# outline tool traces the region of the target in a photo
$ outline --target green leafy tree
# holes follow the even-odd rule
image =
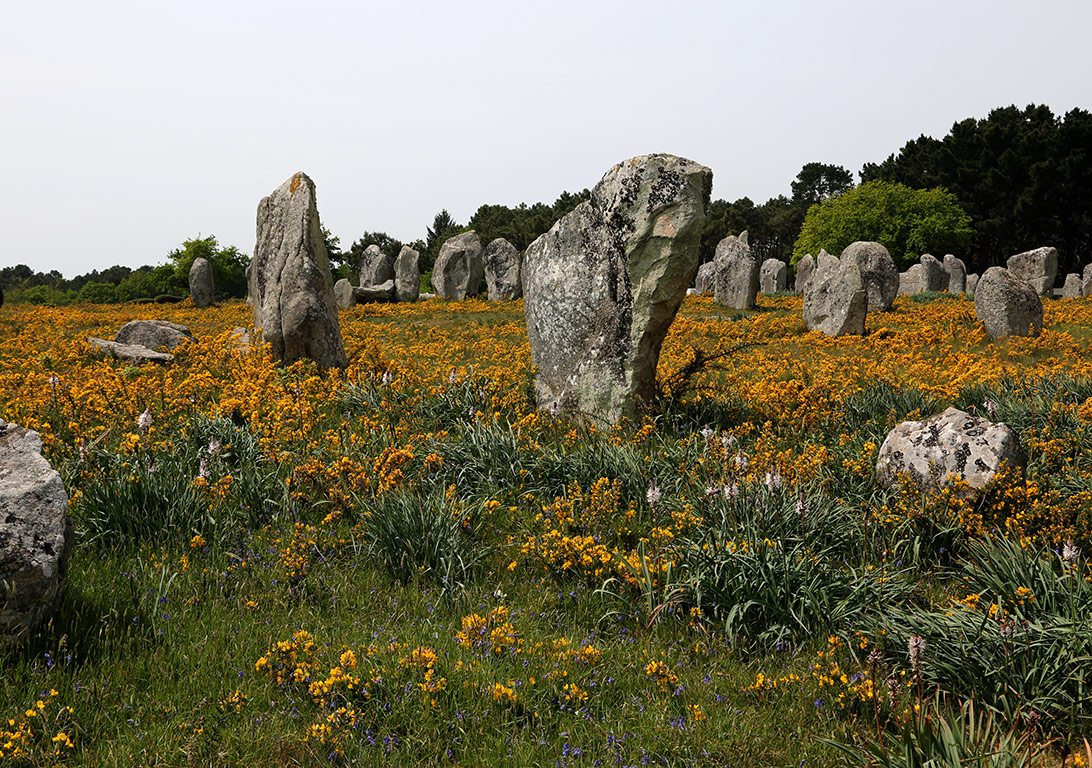
[[[163,293],[177,295],[184,295],[188,293],[188,275],[194,261],[200,257],[206,259],[212,267],[215,293],[219,298],[244,298],[247,292],[246,269],[250,259],[234,246],[220,247],[215,236],[211,235],[205,238],[196,238],[184,241],[182,247],[171,252],[168,257],[174,271],[174,279]]]
[[[76,301],[83,303],[100,304],[116,303],[118,299],[117,292],[117,287],[115,284],[106,282],[86,282],[77,295]]]
[[[868,240],[880,242],[886,247],[901,269],[905,269],[923,253],[946,254],[963,252],[972,235],[971,220],[952,194],[943,189],[916,190],[902,184],[879,181],[871,181],[841,195],[813,206],[809,209],[792,253],[792,261],[794,265],[807,253],[816,254],[822,248],[836,256],[853,241]]]
[[[852,173],[843,167],[815,162],[811,162],[804,165],[791,186],[793,203],[807,208],[826,199],[842,194],[853,187]]]
[[[590,190],[586,189],[576,193],[562,192],[552,205],[537,203],[530,205],[522,203],[515,207],[500,205],[481,205],[470,220],[468,226],[478,234],[484,244],[501,237],[509,241],[517,250],[524,251],[531,242],[550,229],[556,221],[571,211],[582,202],[590,198]]]

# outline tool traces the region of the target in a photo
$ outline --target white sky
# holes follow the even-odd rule
[[[562,0],[475,2],[224,1],[0,0],[0,146],[7,176],[0,188],[0,266],[21,263],[71,276],[99,267],[163,263],[168,252],[199,232],[252,253],[257,202],[299,169],[314,178],[322,220],[346,247],[365,230],[380,230],[407,241],[423,236],[435,213],[445,207],[463,224],[482,203],[552,202],[560,191],[591,187],[614,162],[648,152],[678,153],[714,170],[714,198],[764,200],[785,193],[804,162],[838,163],[857,173],[865,161],[880,161],[920,134],[942,137],[959,118],[985,116],[994,106],[1046,104],[1058,114],[1092,107],[1092,3],[1087,0],[728,2]]]

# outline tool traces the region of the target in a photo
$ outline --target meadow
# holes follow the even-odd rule
[[[609,429],[536,411],[522,304],[478,301],[359,306],[340,315],[350,368],[322,376],[306,363],[280,368],[231,333],[252,318],[242,301],[199,311],[190,305],[7,307],[0,311],[0,417],[41,432],[46,456],[64,477],[78,533],[62,600],[50,623],[20,648],[0,656],[0,765],[715,765],[746,766],[859,765],[1089,765],[1092,712],[1092,300],[1049,300],[1040,337],[990,342],[966,298],[925,294],[898,299],[892,312],[869,314],[866,336],[830,338],[805,331],[796,295],[761,296],[756,311],[735,313],[704,297],[688,296],[660,356],[661,393],[637,422]],[[950,404],[1007,423],[1019,432],[1029,457],[1026,475],[1007,473],[979,494],[956,488],[926,498],[910,486],[884,491],[872,478],[879,445],[896,422],[938,413]],[[180,349],[171,367],[132,367],[91,353],[85,336],[105,337],[136,317],[188,324],[199,340]]]

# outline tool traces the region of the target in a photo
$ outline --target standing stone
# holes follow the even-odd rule
[[[174,350],[183,343],[195,341],[195,337],[187,326],[168,321],[156,320],[135,320],[127,323],[117,332],[114,341],[120,344],[129,345],[139,345],[151,349],[158,349],[163,348]]]
[[[923,266],[919,263],[910,266],[906,272],[900,273],[899,278],[898,295],[913,295],[919,293],[923,290]]]
[[[1064,285],[1062,289],[1061,298],[1079,298],[1082,294],[1082,285],[1081,276],[1076,273],[1071,273],[1066,276]]]
[[[700,295],[706,295],[714,293],[715,279],[715,263],[711,261],[700,265],[697,271],[695,285],[696,293]]]
[[[951,294],[964,294],[967,290],[967,271],[965,263],[960,259],[951,254],[946,254],[943,261],[943,266],[948,275],[948,280],[947,291]]]
[[[347,365],[332,287],[332,278],[316,205],[314,182],[302,172],[294,175],[259,203],[257,214],[257,239],[254,251],[249,287],[253,303],[255,330],[261,329],[263,340],[270,345],[274,360],[287,365],[308,357],[322,369]]]
[[[809,330],[821,332],[828,336],[863,335],[868,307],[868,294],[859,269],[852,260],[842,262],[825,252],[821,254],[804,296],[803,307],[803,318]]]
[[[404,244],[395,260],[394,267],[394,275],[396,298],[397,302],[413,302],[417,301],[420,291],[419,253],[415,250]]]
[[[945,270],[942,262],[929,254],[923,254],[920,258],[920,264],[922,268],[920,272],[921,290],[931,292],[940,292],[946,290],[948,286],[948,274]]]
[[[337,308],[342,311],[350,309],[356,305],[356,301],[353,291],[353,287],[347,278],[341,278],[334,284],[333,291]]]
[[[1082,296],[1088,297],[1092,295],[1092,264],[1088,264],[1084,269],[1082,275]]]
[[[802,293],[806,291],[807,284],[814,272],[815,266],[815,258],[809,253],[799,260],[796,266],[796,272],[794,286],[796,291]]]
[[[13,646],[45,620],[54,610],[66,573],[69,554],[74,538],[73,522],[67,513],[68,499],[61,477],[41,455],[41,440],[38,433],[0,420],[0,648]]]
[[[888,435],[880,448],[876,468],[876,480],[886,488],[895,489],[904,477],[924,492],[930,493],[948,486],[955,480],[965,483],[972,489],[982,489],[1004,467],[1023,472],[1026,456],[1018,434],[1005,424],[992,422],[951,407],[942,413],[919,421],[909,421],[898,424]]]
[[[449,300],[460,300],[479,294],[484,276],[484,267],[481,242],[474,230],[449,238],[442,246],[435,262],[431,280],[431,284],[437,296]]]
[[[856,241],[845,248],[840,259],[841,263],[855,265],[858,269],[868,295],[868,311],[886,311],[890,309],[899,291],[899,271],[888,251],[881,243],[870,241]]]
[[[787,290],[787,265],[781,260],[771,258],[762,263],[760,274],[760,289],[763,294],[771,294]]]
[[[975,309],[977,319],[982,322],[990,336],[995,339],[1007,336],[1033,336],[1038,334],[1043,326],[1043,307],[1039,295],[1030,284],[1009,270],[1001,267],[990,267],[978,282],[975,292]]]
[[[382,284],[394,278],[393,257],[382,252],[377,244],[367,246],[361,257],[360,280],[360,286],[365,287]]]
[[[198,257],[192,264],[188,277],[191,298],[195,307],[200,308],[208,308],[213,302],[213,272],[210,264],[204,257]]]
[[[748,242],[748,234],[746,230],[738,236],[727,236],[717,246],[714,257],[715,269],[714,295],[717,302],[736,309],[754,309],[760,281],[760,266],[756,257],[752,255]]]
[[[973,297],[980,279],[978,273],[972,273],[967,276],[966,289],[967,294]]]
[[[1014,255],[1008,259],[1006,265],[1008,269],[1018,277],[1028,282],[1039,296],[1051,297],[1058,270],[1058,251],[1052,247],[1041,247],[1033,250]]]
[[[488,244],[484,250],[482,258],[489,301],[509,301],[522,297],[521,272],[521,254],[510,242],[503,238],[497,238]]]
[[[553,413],[585,413],[602,423],[615,423],[623,417],[635,417],[640,404],[655,395],[655,374],[661,346],[697,268],[701,234],[711,191],[712,173],[708,168],[679,157],[659,154],[636,157],[612,167],[593,189],[590,200],[583,202],[528,247],[523,264],[523,291],[532,362],[538,371],[535,382],[538,406]]]

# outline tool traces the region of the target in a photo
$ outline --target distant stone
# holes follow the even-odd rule
[[[191,298],[195,307],[200,308],[206,308],[213,303],[214,288],[212,267],[208,261],[202,257],[198,257],[193,263],[189,272],[188,279]]]
[[[946,254],[943,261],[943,266],[948,276],[948,280],[947,291],[951,294],[962,294],[966,292],[967,276],[967,271],[965,263],[960,259],[951,254]]]
[[[898,424],[888,435],[881,446],[876,467],[876,480],[886,488],[895,489],[903,478],[908,479],[923,492],[931,493],[949,486],[956,480],[974,490],[983,489],[1004,466],[1021,473],[1026,464],[1026,456],[1018,434],[1003,423],[995,423],[951,407],[942,413],[919,421],[909,421]]]
[[[521,254],[510,242],[503,238],[497,238],[488,244],[483,253],[483,266],[489,301],[509,301],[522,297],[521,272]]]
[[[54,610],[61,591],[74,538],[73,522],[68,513],[68,498],[61,477],[41,455],[41,441],[39,433],[0,420],[0,648],[12,647],[32,633]]]
[[[947,289],[949,276],[942,262],[930,254],[923,254],[920,258],[920,264],[922,268],[920,272],[921,280],[921,291],[940,292]]]
[[[841,261],[824,252],[820,257],[804,295],[803,308],[803,318],[809,330],[821,332],[828,336],[863,335],[868,307],[868,295],[859,269],[852,260]]]
[[[809,253],[800,259],[796,266],[796,271],[794,287],[797,292],[802,293],[806,291],[806,287],[815,269],[815,258]]]
[[[1092,296],[1092,264],[1088,264],[1084,269],[1082,275],[1082,296],[1087,297]]]
[[[394,261],[393,257],[382,252],[378,245],[372,244],[365,249],[361,257],[360,278],[360,286],[367,286],[378,285],[394,278]]]
[[[435,293],[421,292],[418,297],[418,301],[426,301],[431,300],[437,298],[437,295]]]
[[[379,285],[363,286],[353,289],[353,294],[357,304],[378,303],[387,303],[396,301],[396,289],[394,279],[390,279]]]
[[[977,273],[972,273],[967,276],[965,293],[973,297],[980,278]]]
[[[1068,273],[1066,277],[1061,293],[1061,298],[1068,298],[1070,299],[1082,297],[1082,285],[1081,276],[1076,273]]]
[[[890,309],[899,291],[900,278],[898,269],[888,251],[881,243],[870,241],[856,241],[845,248],[840,259],[841,264],[851,264],[857,267],[868,295],[868,311],[886,311]]]
[[[695,292],[700,295],[706,295],[714,293],[715,279],[715,266],[714,262],[707,262],[699,266],[696,274],[695,287]]]
[[[167,321],[157,320],[136,320],[125,324],[116,335],[114,341],[123,345],[138,345],[151,349],[164,349],[174,350],[183,343],[195,341],[195,337],[187,326]]]
[[[1052,247],[1041,247],[1036,249],[1014,255],[1007,260],[1006,266],[1013,274],[1029,283],[1040,297],[1051,297],[1058,270],[1058,251]]]
[[[1043,329],[1043,308],[1041,300],[1035,289],[1027,282],[1009,270],[1001,267],[990,267],[980,279],[975,290],[975,309],[977,319],[982,322],[990,336],[994,339],[1010,336],[1035,336]]]
[[[920,263],[909,266],[907,271],[900,273],[899,278],[898,295],[912,295],[922,291],[922,267]]]
[[[165,365],[173,362],[174,354],[159,352],[139,344],[125,344],[88,336],[87,341],[98,349],[122,361],[137,365],[145,363],[153,363]]]
[[[311,359],[322,369],[347,366],[333,291],[333,283],[316,204],[314,182],[303,173],[297,173],[260,202],[257,214],[257,235],[248,290],[252,299],[255,329],[261,331],[263,341],[270,345],[274,360],[287,365],[305,358]]]
[[[442,246],[436,260],[432,274],[431,284],[438,296],[448,300],[463,300],[469,296],[475,296],[480,293],[484,276],[484,267],[481,244],[476,232],[470,231],[448,239]]]
[[[413,302],[418,299],[420,292],[419,252],[408,246],[403,246],[395,260],[394,268],[395,293],[397,302]]]
[[[337,308],[341,311],[350,309],[356,305],[356,300],[353,293],[354,289],[350,281],[346,278],[341,278],[333,285],[333,292]]]
[[[763,294],[770,294],[785,291],[787,287],[788,268],[785,262],[780,260],[771,258],[766,260],[761,266],[760,273],[760,289]]]
[[[698,266],[700,240],[712,184],[710,169],[680,157],[658,154],[632,158],[611,168],[593,189],[590,200],[580,204],[528,247],[523,262],[524,304],[532,361],[538,372],[534,381],[538,406],[550,412],[585,414],[604,424],[635,416],[642,402],[650,401],[655,393],[655,374],[661,346]]]
[[[760,281],[760,264],[749,248],[746,230],[738,236],[727,236],[717,245],[714,257],[715,271],[714,294],[717,302],[735,309],[754,309]]]
[[[250,335],[246,328],[237,325],[233,330],[231,335],[230,340],[234,347],[241,352],[249,352],[251,348],[251,340]]]

